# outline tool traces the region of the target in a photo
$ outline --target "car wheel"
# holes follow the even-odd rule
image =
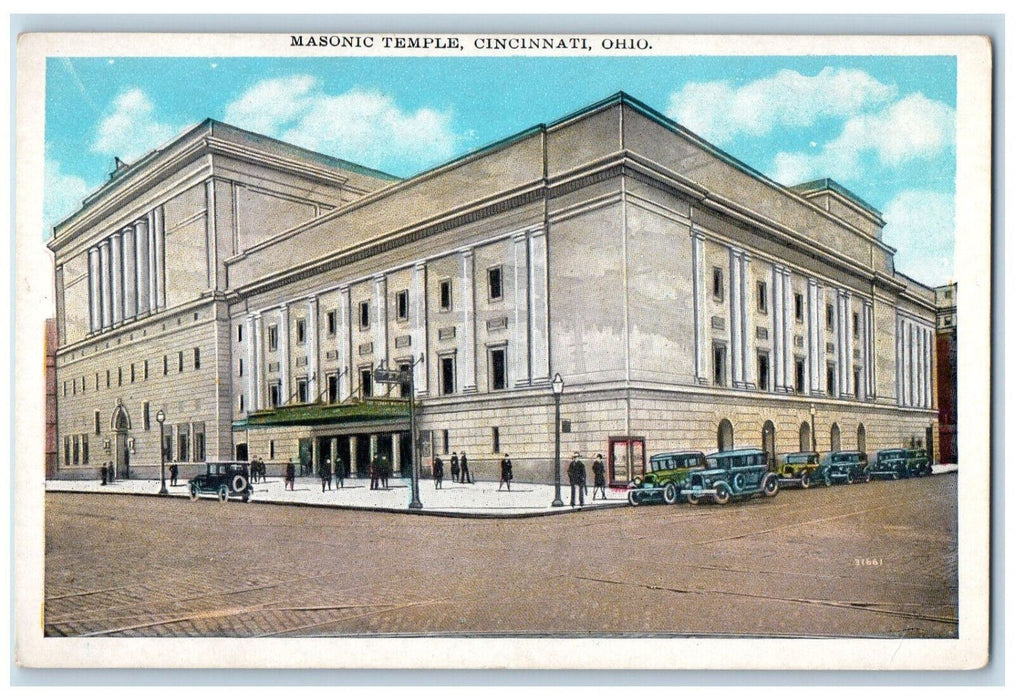
[[[855,480],[854,475],[852,470],[847,470],[845,474],[845,480],[847,484],[853,484]]]
[[[735,492],[741,492],[744,487],[744,483],[745,479],[743,474],[736,474],[733,479],[732,485]]]
[[[628,501],[631,506],[637,506],[640,504],[640,500],[636,491],[633,490],[628,492]]]
[[[190,487],[190,500],[194,501],[198,500],[199,496],[199,490],[196,484],[192,484]]]
[[[774,497],[779,492],[779,480],[775,474],[767,474],[763,484],[763,492],[766,497]]]
[[[897,471],[893,471],[891,476],[892,480],[897,480],[901,477],[899,477],[899,473]]]
[[[688,493],[686,496],[687,501],[690,505],[695,506],[699,505],[701,499],[696,494],[692,493]]]
[[[224,502],[228,500],[228,487],[224,484],[219,487],[218,493],[218,498],[220,502]]]
[[[825,472],[823,476],[824,483],[826,487],[832,485],[832,480],[831,475],[827,472]]]
[[[248,485],[247,479],[241,474],[236,474],[231,482],[232,490],[237,493],[245,491]]]
[[[663,490],[663,501],[668,505],[672,505],[676,503],[678,499],[679,491],[674,483],[668,483]]]
[[[806,489],[810,487],[811,483],[810,477],[809,473],[805,472],[800,475],[800,488]]]
[[[729,502],[731,494],[729,488],[724,484],[717,484],[715,488],[716,491],[713,497],[716,504],[723,505],[727,504]]]

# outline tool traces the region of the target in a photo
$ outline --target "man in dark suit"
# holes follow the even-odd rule
[[[575,452],[572,460],[568,468],[568,475],[571,487],[570,506],[575,508],[575,496],[577,491],[580,506],[584,506],[584,494],[586,482],[586,468],[580,457],[579,453]]]
[[[463,452],[461,458],[460,464],[461,468],[462,483],[474,483],[471,476],[468,465],[468,460],[465,452]]]

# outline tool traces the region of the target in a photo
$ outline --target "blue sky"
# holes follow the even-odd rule
[[[886,222],[885,241],[898,249],[896,268],[928,284],[942,284],[952,277],[954,233],[956,61],[949,56],[657,57],[429,58],[50,58],[47,63],[45,235],[109,176],[115,155],[129,163],[207,116],[405,177],[542,122],[551,121],[623,89],[765,174],[787,185],[821,177],[831,177],[883,212]]]

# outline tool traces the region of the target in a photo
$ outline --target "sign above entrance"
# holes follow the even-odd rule
[[[374,370],[373,376],[375,382],[384,383],[401,383],[408,380],[407,372],[403,372],[399,370],[378,368]]]

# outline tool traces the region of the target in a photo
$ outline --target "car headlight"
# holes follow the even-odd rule
[[[637,487],[642,485],[643,481],[642,477],[640,476],[636,476],[633,481],[633,486]]]

